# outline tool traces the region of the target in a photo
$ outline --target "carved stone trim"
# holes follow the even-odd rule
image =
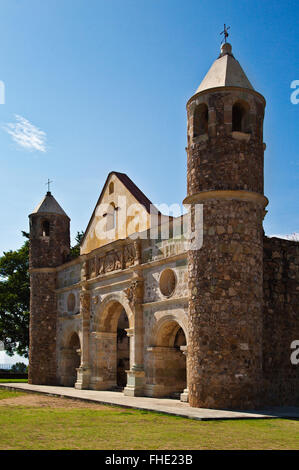
[[[117,337],[117,333],[107,332],[93,332],[89,334],[94,338],[98,339],[104,339],[109,338],[107,339],[115,338]]]
[[[132,280],[130,285],[126,290],[125,288],[124,293],[128,300],[130,305],[141,304],[143,299],[143,294],[144,290],[143,289],[144,283],[142,279],[139,278],[137,279]]]
[[[123,251],[124,257],[123,261],[124,263],[124,268],[130,267],[131,266],[135,264],[136,255],[136,251],[134,243],[130,243],[130,244],[124,246],[124,253]]]
[[[141,264],[142,258],[142,250],[141,241],[139,238],[134,241],[135,256],[135,260],[137,264]]]
[[[149,307],[153,306],[157,307],[161,305],[162,306],[164,306],[168,304],[178,303],[188,304],[189,298],[190,297],[184,296],[186,297],[174,298],[172,297],[168,299],[164,299],[152,302],[147,302],[142,304],[144,308],[145,307]]]
[[[90,314],[91,299],[90,292],[85,290],[82,290],[80,293],[80,312],[82,315],[84,319],[89,318]]]

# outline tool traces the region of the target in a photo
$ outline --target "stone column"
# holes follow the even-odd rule
[[[187,346],[180,346],[180,350],[186,358],[186,375],[187,385],[183,392],[180,396],[180,401],[184,402],[188,402],[189,400],[189,393],[188,382],[187,365],[187,357],[188,353],[187,350]]]
[[[82,318],[82,333],[81,356],[81,362],[80,366],[77,370],[77,380],[75,384],[75,389],[87,389],[89,386],[90,375],[89,356],[89,339],[90,317],[90,312],[91,304],[90,293],[84,286],[80,294],[80,311]]]
[[[142,305],[143,299],[143,278],[140,273],[136,270],[131,284],[128,289],[126,289],[125,294],[126,294],[135,317],[134,327],[127,330],[127,333],[130,338],[130,369],[127,373],[127,385],[124,390],[124,394],[130,396],[142,396],[144,393],[144,386],[145,378],[144,365],[143,342],[144,329],[143,328],[143,309]]]

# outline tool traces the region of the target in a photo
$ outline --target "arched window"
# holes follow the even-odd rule
[[[108,211],[106,215],[107,219],[106,231],[107,230],[108,231],[116,228],[117,216],[117,207],[116,209],[114,202],[110,203]]]
[[[112,181],[109,185],[109,195],[113,193],[114,193],[114,184]]]
[[[250,132],[249,119],[249,104],[244,101],[238,101],[233,105],[232,112],[232,132],[237,131],[246,133]]]
[[[75,309],[76,303],[76,299],[74,294],[72,293],[71,292],[68,296],[67,301],[67,308],[69,312],[73,312]]]
[[[49,221],[43,221],[42,224],[42,235],[43,237],[51,235],[50,234],[50,225]]]
[[[206,104],[203,103],[196,107],[194,114],[193,125],[193,137],[197,137],[201,135],[209,133],[208,132],[208,108]]]
[[[117,210],[118,209],[114,208],[113,215],[113,228],[116,228],[117,222]]]

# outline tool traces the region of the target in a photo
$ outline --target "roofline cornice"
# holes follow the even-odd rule
[[[28,215],[29,218],[33,216],[47,216],[51,215],[60,216],[69,219],[69,221],[71,221],[70,217],[66,214],[61,214],[53,212],[34,212]]]
[[[263,102],[265,107],[266,105],[266,100],[262,94],[253,89],[241,87],[233,86],[223,86],[219,87],[209,88],[196,93],[192,96],[191,96],[187,102],[186,107],[187,108],[191,102],[192,101],[196,98],[202,95],[206,94],[215,93],[218,91],[224,92],[228,91],[241,91],[255,95],[260,98]]]

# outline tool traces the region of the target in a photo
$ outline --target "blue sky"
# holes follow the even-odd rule
[[[270,200],[264,226],[267,234],[288,234],[299,231],[297,204],[298,198],[298,138],[299,106],[291,103],[291,82],[299,79],[298,24],[298,1],[271,1],[128,0],[0,0],[0,78],[5,84],[5,104],[0,106],[0,145],[1,174],[0,197],[2,224],[0,235],[0,252],[18,248],[22,243],[21,230],[28,230],[28,215],[45,194],[47,178],[53,179],[52,192],[72,220],[71,225],[72,237],[79,230],[85,229],[107,174],[112,170],[126,172],[154,203],[180,203],[186,195],[186,103],[219,53],[221,31],[225,22],[231,26],[230,35],[233,51],[256,90],[262,93],[267,101],[264,139],[267,144],[265,155],[265,194]],[[29,123],[39,130],[30,149],[25,141],[14,142],[9,123],[28,130]]]

